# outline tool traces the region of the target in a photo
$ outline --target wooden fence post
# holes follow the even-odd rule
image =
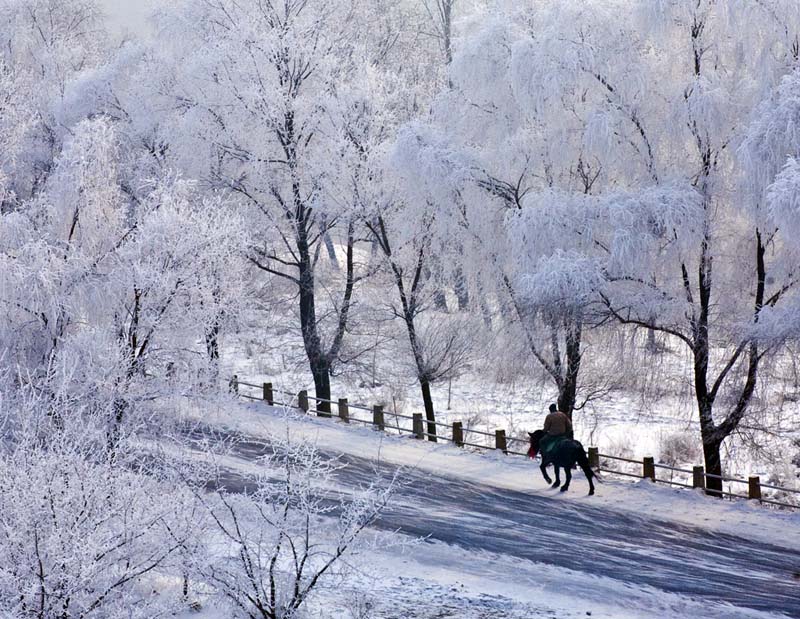
[[[501,450],[505,453],[507,453],[507,443],[506,434],[505,430],[499,429],[495,431],[495,435],[496,449]]]
[[[762,495],[760,481],[760,476],[750,476],[748,480],[748,498],[761,501]]]
[[[416,439],[424,439],[424,435],[423,420],[422,414],[418,413],[415,413],[412,415],[413,419],[412,426],[414,435]]]
[[[274,405],[273,387],[272,383],[265,382],[263,385],[263,400],[267,402],[268,405]]]
[[[596,470],[600,468],[599,448],[595,447],[588,447],[588,460],[590,469]]]
[[[462,422],[457,422],[452,423],[452,435],[454,444],[459,447],[464,447],[464,437],[463,426]]]
[[[349,423],[349,407],[347,398],[339,398],[338,403],[338,411],[340,419],[346,423]]]
[[[698,465],[693,467],[693,488],[698,488],[705,489],[705,477],[704,466]]]
[[[652,481],[655,481],[655,463],[653,457],[643,457],[643,477],[648,478]]]
[[[382,405],[373,405],[373,426],[377,428],[378,430],[383,431],[385,430],[384,413]]]
[[[301,390],[297,396],[298,403],[298,407],[302,410],[307,413],[309,410],[309,403],[308,394],[306,390]]]
[[[238,375],[234,374],[229,382],[229,389],[231,393],[238,395],[239,393],[239,386]]]

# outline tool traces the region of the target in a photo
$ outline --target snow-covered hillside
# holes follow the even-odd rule
[[[354,562],[359,578],[348,593],[371,599],[376,617],[392,617],[401,607],[408,617],[464,616],[481,617],[496,613],[511,617],[591,616],[598,617],[721,617],[799,616],[800,571],[800,514],[775,513],[745,502],[730,504],[690,492],[657,487],[645,480],[634,485],[606,480],[594,497],[586,497],[584,480],[577,476],[569,493],[562,494],[546,486],[533,463],[497,454],[472,454],[448,445],[436,445],[344,425],[337,421],[311,418],[277,407],[232,404],[214,411],[205,410],[191,416],[204,424],[238,434],[238,442],[224,464],[244,477],[253,472],[252,463],[273,437],[287,434],[295,440],[312,440],[327,453],[340,456],[348,467],[338,476],[341,491],[356,487],[368,479],[370,470],[403,467],[404,484],[393,506],[381,517],[382,537],[396,530],[408,537],[424,537],[425,543],[362,553]],[[327,593],[345,605],[340,591]]]
[[[230,619],[426,619],[504,617],[734,617],[798,614],[800,460],[800,1],[787,0],[0,0],[0,617],[15,619],[154,619],[192,612]],[[608,475],[590,499],[579,475],[564,496],[547,487],[522,453],[544,427],[541,453],[592,478],[589,459]],[[349,397],[353,428],[243,401],[312,403],[325,415]],[[450,438],[465,449],[398,436],[400,418],[420,437]]]

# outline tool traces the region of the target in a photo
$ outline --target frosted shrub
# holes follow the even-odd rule
[[[702,459],[702,454],[695,436],[688,432],[677,432],[661,436],[659,446],[661,461],[672,466],[693,464],[698,462]]]
[[[108,464],[93,464],[75,454],[37,453],[29,458],[4,459],[0,464],[0,484],[3,490],[0,499],[0,611],[12,612],[21,617],[151,617],[168,604],[165,600],[145,594],[147,582],[187,540],[185,532],[172,530],[176,492],[154,480]]]
[[[616,438],[609,442],[607,447],[603,449],[608,455],[621,458],[636,459],[636,451],[635,446],[632,442],[635,438],[627,434]],[[601,458],[601,466],[605,468],[615,469],[620,468],[629,472],[634,472],[641,473],[641,466],[636,464],[610,460]]]
[[[771,469],[767,482],[772,485],[776,485],[790,488],[800,488],[800,475],[793,464],[787,459],[777,462]]]
[[[486,432],[488,425],[486,418],[481,412],[473,412],[467,414],[463,421],[464,435],[464,441],[479,444],[485,443],[489,445],[489,438],[477,433],[468,431],[471,429],[476,429]]]
[[[635,457],[635,447],[632,443],[632,437],[626,435],[623,437],[618,437],[609,442],[607,449],[609,455],[618,457],[633,458]]]
[[[347,604],[347,608],[348,616],[353,619],[371,619],[374,615],[374,611],[376,604],[374,599],[370,595],[360,592],[354,592],[348,597]]]
[[[236,495],[221,489],[206,502],[206,507],[225,543],[225,549],[211,563],[200,568],[203,576],[230,604],[233,617],[284,619],[298,616],[320,585],[331,578],[344,576],[345,559],[356,551],[364,530],[373,523],[386,506],[393,492],[394,479],[384,480],[378,475],[366,486],[351,496],[337,498],[328,496],[336,473],[344,467],[325,458],[310,444],[294,444],[272,445],[276,455],[261,460],[259,470],[266,471],[258,476],[252,488]]]
[[[800,490],[800,475],[792,462],[787,459],[780,461],[773,466],[766,481],[768,484],[796,490]],[[767,489],[763,489],[770,499],[791,504],[800,505],[800,495],[794,492],[778,491]]]
[[[37,406],[33,412],[17,410],[3,419],[0,449],[0,615],[26,618],[155,617],[175,608],[179,598],[152,594],[157,577],[175,570],[171,563],[201,535],[187,515],[191,512],[192,495],[160,476],[155,467],[129,458],[124,464],[121,450],[114,461],[104,455],[104,433],[94,419],[85,418],[71,425],[69,421],[81,416],[79,410],[60,417],[68,423],[64,428],[55,428],[45,408]]]

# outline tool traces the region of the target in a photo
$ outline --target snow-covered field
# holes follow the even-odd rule
[[[487,551],[479,541],[461,541],[456,533],[447,543],[437,534],[422,543],[409,543],[421,530],[416,528],[413,536],[384,530],[374,534],[377,543],[351,561],[352,573],[347,582],[325,588],[311,615],[339,619],[397,618],[580,617],[710,617],[724,618],[782,616],[735,606],[699,593],[681,592],[681,585],[669,590],[648,584],[648,578],[630,579],[624,571],[573,569],[549,560],[531,560],[514,553]],[[377,462],[386,467],[401,466],[419,478],[452,480],[466,488],[477,487],[494,489],[485,495],[484,515],[481,500],[458,507],[460,501],[435,503],[422,507],[401,496],[401,512],[425,511],[434,529],[465,526],[465,536],[476,529],[489,539],[508,524],[499,517],[504,492],[549,502],[581,526],[589,526],[597,508],[612,514],[665,524],[679,540],[697,529],[723,547],[735,538],[786,551],[800,551],[800,514],[779,513],[742,502],[735,503],[715,501],[689,491],[674,490],[642,482],[634,484],[611,481],[599,485],[596,497],[587,497],[584,479],[576,475],[570,493],[558,494],[548,488],[533,465],[524,459],[494,453],[474,454],[443,444],[438,445],[383,434],[364,427],[345,426],[336,420],[318,419],[261,404],[243,405],[232,402],[213,410],[187,410],[187,415],[205,424],[227,428],[252,440],[290,433],[293,439],[310,439],[327,452]],[[783,595],[800,592],[796,563],[783,572],[770,574],[753,571],[754,578],[774,579]],[[571,547],[568,537],[560,542],[561,552],[585,552],[579,535]],[[225,464],[247,475],[253,463],[235,457]],[[607,538],[609,556],[624,556],[632,551]],[[507,531],[513,544],[535,549],[536,541]],[[695,576],[714,586],[715,566],[695,566],[709,571]],[[636,552],[656,558],[660,551],[642,540]],[[533,527],[547,527],[546,522],[537,525],[537,512],[524,515]],[[686,550],[687,566],[692,564],[690,543]],[[637,547],[636,532],[630,531],[632,548]],[[214,609],[204,609],[207,617],[216,617]],[[791,607],[784,616],[798,616]],[[781,609],[780,599],[770,608]]]
[[[250,405],[228,406],[215,412],[203,411],[201,419],[253,436],[268,437],[285,433],[288,421],[294,439],[310,439],[328,452],[371,458],[390,464],[458,478],[468,481],[516,491],[550,492],[549,486],[541,477],[536,466],[525,458],[503,455],[498,452],[472,453],[445,443],[435,444],[406,437],[392,436],[353,424],[345,425],[335,419],[320,419],[286,410],[255,403]],[[800,512],[779,512],[745,501],[718,501],[695,491],[657,486],[646,480],[633,483],[607,479],[597,486],[597,494],[593,497],[584,496],[587,488],[582,475],[576,474],[569,493],[553,496],[557,500],[592,504],[662,518],[719,532],[786,545],[800,551]],[[798,536],[787,535],[787,527],[797,529]]]
[[[0,0],[0,382],[0,619],[156,619],[188,610],[207,619],[447,619],[591,617],[800,617],[800,425],[800,0]],[[574,419],[576,439],[599,450],[604,478],[591,498],[580,474],[565,495],[548,485],[522,451],[555,400]],[[352,424],[300,414],[291,405],[299,392],[350,400]],[[699,464],[733,496],[750,475],[757,502],[709,499],[686,484]],[[424,407],[430,424],[446,437],[462,422],[465,449],[403,435]],[[279,389],[279,407],[258,403],[262,380]],[[386,432],[372,430],[372,407],[384,408]],[[641,479],[646,457],[658,461],[653,483]],[[228,380],[253,383],[233,397]]]
[[[645,455],[684,469],[703,463],[699,426],[695,406],[689,394],[672,393],[643,403],[640,395],[614,390],[574,415],[576,438],[586,446],[598,446],[601,453],[641,460]],[[446,424],[461,420],[464,426],[492,434],[495,429],[505,429],[509,437],[526,438],[526,432],[541,427],[548,405],[554,398],[554,392],[546,385],[523,381],[501,384],[471,373],[449,383],[434,384],[432,392],[439,421]],[[782,440],[762,435],[760,440],[775,441],[771,449],[754,452],[735,436],[727,444],[725,474],[744,479],[751,475],[759,475],[764,483],[800,489],[800,471],[791,459],[797,455],[786,438],[792,435],[787,432]],[[275,355],[265,365],[263,355],[252,355],[254,342],[236,345],[230,352],[225,370],[230,375],[237,374],[241,380],[254,383],[272,382],[275,389],[294,393],[304,388],[313,396],[314,386],[304,369],[296,369]],[[382,404],[389,420],[394,412],[405,415],[423,411],[417,384],[399,381],[374,387],[343,378],[334,383],[332,398],[348,397],[350,403],[367,405]],[[781,413],[781,427],[800,428],[800,406],[789,405]],[[493,438],[473,433],[466,440],[493,447]],[[725,491],[737,493],[747,492],[745,486],[725,482]],[[613,467],[639,473],[637,468],[614,461]],[[296,397],[276,393],[276,399],[296,404]],[[260,391],[244,387],[241,392],[260,397]],[[690,481],[690,475],[675,473],[676,481]],[[352,411],[353,415],[369,418],[369,412]],[[410,427],[410,421],[402,420],[403,427]],[[517,443],[511,448],[521,450],[522,444]]]

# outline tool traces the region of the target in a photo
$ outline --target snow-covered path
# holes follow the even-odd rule
[[[557,501],[545,496],[489,487],[456,480],[418,478],[427,488],[423,491],[418,487],[405,490],[406,507],[393,509],[384,519],[384,525],[471,549],[483,550],[612,578],[628,583],[652,586],[660,590],[730,603],[736,606],[783,613],[800,618],[800,583],[793,578],[793,569],[800,569],[797,554],[778,547],[768,547],[731,536],[707,533],[697,529],[675,530],[674,524],[634,517],[627,513]]]
[[[715,604],[721,603],[800,618],[800,558],[794,549],[660,519],[592,504],[592,499],[558,500],[554,490],[519,491],[414,468],[406,470],[396,501],[379,522],[380,527],[443,542],[475,553],[486,552],[612,579],[624,586],[646,586]],[[349,465],[337,474],[342,487],[356,487],[369,483],[377,467],[391,476],[394,465],[339,452],[333,454]],[[263,438],[240,436],[232,455],[250,463],[265,453]],[[231,490],[241,489],[247,484],[247,473],[231,469],[223,482]],[[576,475],[572,492],[585,493],[585,481]]]

